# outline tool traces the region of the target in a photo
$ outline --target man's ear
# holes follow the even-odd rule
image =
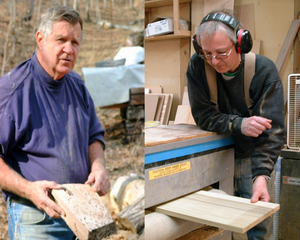
[[[36,34],[36,40],[38,47],[39,49],[44,40],[44,38],[43,34],[39,31],[37,31]]]

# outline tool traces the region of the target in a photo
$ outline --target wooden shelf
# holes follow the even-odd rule
[[[173,0],[152,0],[148,1],[146,0],[145,3],[145,8],[149,8],[160,7],[173,5]],[[179,0],[179,3],[186,3],[191,2],[191,0]]]
[[[184,30],[180,30],[179,29],[178,34],[170,34],[154,36],[147,37],[146,36],[145,41],[152,41],[167,40],[174,39],[187,38],[191,37],[191,32],[189,31]]]

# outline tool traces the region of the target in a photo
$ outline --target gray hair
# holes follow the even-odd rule
[[[204,37],[209,39],[214,35],[216,31],[219,31],[223,33],[228,36],[235,45],[237,41],[236,36],[236,30],[241,28],[242,24],[239,22],[237,29],[233,29],[226,24],[220,21],[209,21],[202,24],[201,24],[195,29],[195,33],[198,37],[200,46],[201,46],[201,37]],[[209,14],[218,13],[223,13],[232,17],[235,18],[232,11],[227,9],[224,9],[220,10],[215,10],[209,13]]]
[[[75,24],[79,23],[81,27],[81,30],[83,30],[83,23],[82,19],[77,11],[73,9],[66,6],[55,6],[45,11],[41,16],[40,24],[38,30],[39,31],[43,34],[46,39],[47,35],[52,33],[53,24],[56,22],[61,21],[66,21],[71,24],[75,25]],[[81,39],[82,41],[83,35],[83,34],[82,34]]]

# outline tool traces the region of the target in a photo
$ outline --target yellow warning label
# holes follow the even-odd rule
[[[182,163],[171,166],[166,167],[150,171],[149,172],[149,180],[157,179],[158,178],[163,177],[177,173],[185,171],[190,169],[190,162],[184,162],[186,163]]]

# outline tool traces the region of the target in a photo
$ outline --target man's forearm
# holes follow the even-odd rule
[[[104,151],[102,146],[100,142],[96,141],[89,146],[88,153],[88,155],[91,167],[91,172],[100,169],[102,170],[105,169],[105,160]]]
[[[5,162],[1,157],[0,159],[0,188],[7,191],[14,193],[20,196],[21,197],[27,198],[27,190],[30,184],[30,182],[24,178],[10,167]]]

